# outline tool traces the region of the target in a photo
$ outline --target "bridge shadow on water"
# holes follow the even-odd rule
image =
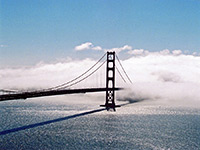
[[[21,127],[5,130],[0,132],[0,135],[5,135],[7,134],[16,132],[29,129],[45,125],[58,122],[67,120],[83,116],[96,113],[99,112],[104,111],[107,109],[105,108],[100,108],[102,109],[98,109],[94,110],[81,113],[68,116],[56,119],[46,121],[38,123],[27,125]],[[141,101],[133,100],[135,101],[130,101],[126,103],[119,105],[122,106],[128,105],[130,104],[139,102]]]
[[[71,119],[78,117],[79,117],[95,113],[100,112],[106,110],[105,108],[101,108],[103,109],[98,109],[94,110],[81,113],[77,114],[64,117],[56,119],[46,121],[38,123],[28,125],[20,127],[7,130],[2,131],[1,130],[0,135],[5,135],[11,133],[20,131],[33,128],[49,124],[58,122]]]

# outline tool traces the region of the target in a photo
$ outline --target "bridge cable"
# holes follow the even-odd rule
[[[59,88],[71,83],[72,82],[73,82],[83,76],[91,70],[105,57],[106,53],[97,61],[97,62],[86,71],[77,77],[67,82],[60,85],[57,85],[57,86],[45,89],[43,89],[43,91],[50,90],[59,89]],[[11,93],[19,93],[26,92],[28,91],[24,91],[14,90],[16,91],[12,90],[8,90],[0,89],[0,92]],[[36,92],[39,90],[34,90],[31,92]]]
[[[126,83],[126,81],[117,67],[116,65],[116,69],[119,74],[124,82]]]
[[[13,93],[18,91],[14,90],[10,90],[0,89],[0,92],[9,92],[7,93],[12,92],[13,92]]]
[[[0,92],[5,93],[17,93],[19,91],[14,90],[10,90],[0,89]]]
[[[83,78],[78,81],[76,81],[76,82],[66,86],[59,88],[60,89],[64,89],[72,86],[77,84],[91,76],[93,74],[103,66],[107,60],[105,60],[101,65],[88,75],[87,76]]]
[[[43,90],[51,90],[56,89],[60,89],[60,87],[62,87],[66,85],[71,83],[72,82],[73,82],[83,76],[95,67],[105,56],[107,54],[105,53],[95,64],[86,71],[77,77],[67,82],[57,86],[45,89]]]
[[[132,83],[132,82],[125,70],[120,61],[117,55],[116,56],[116,57],[123,71],[130,83]]]

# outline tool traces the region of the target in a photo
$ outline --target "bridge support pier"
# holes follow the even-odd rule
[[[116,107],[120,107],[119,105],[115,105],[115,52],[107,52],[107,59],[106,76],[106,100],[105,105],[101,105],[99,106],[106,107],[107,110],[114,109],[112,110],[116,111],[115,109]]]

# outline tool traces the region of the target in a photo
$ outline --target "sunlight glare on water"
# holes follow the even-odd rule
[[[118,101],[117,104],[126,104],[116,110],[116,112],[102,110],[99,105],[104,103],[104,96],[95,97],[88,94],[84,96],[63,96],[43,98],[33,99],[29,99],[25,101],[18,101],[0,102],[0,116],[1,120],[0,129],[0,149],[71,149],[139,149],[153,149],[157,150],[164,149],[191,149],[195,150],[200,149],[200,109],[191,107],[175,107],[156,102],[147,101],[137,102],[130,104],[127,102]]]

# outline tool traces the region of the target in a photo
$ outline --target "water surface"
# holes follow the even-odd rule
[[[130,150],[131,149],[153,149],[157,150],[164,149],[181,149],[196,150],[200,149],[200,109],[193,107],[185,107],[166,105],[153,102],[145,101],[129,104],[126,102],[117,102],[121,104],[125,103],[127,104],[119,108],[118,108],[116,112],[108,112],[98,106],[104,102],[104,96],[95,99],[94,96],[89,96],[63,96],[43,98],[31,99],[24,101],[18,101],[0,102],[0,149],[6,150],[9,149],[42,149],[40,150],[50,149],[124,149]]]

